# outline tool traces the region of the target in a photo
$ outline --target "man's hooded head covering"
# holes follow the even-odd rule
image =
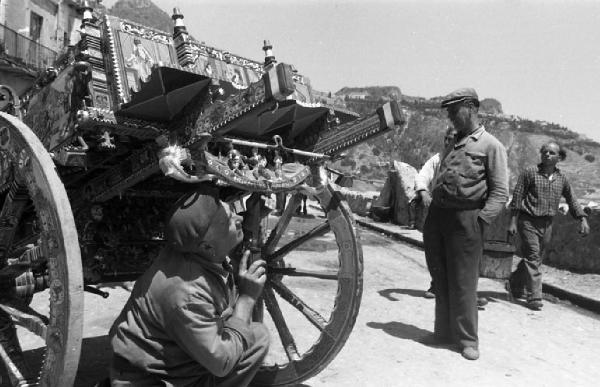
[[[217,189],[209,186],[201,186],[201,187],[179,199],[175,205],[172,211],[166,227],[166,238],[169,245],[177,250],[181,252],[199,252],[199,247],[205,236],[214,218],[218,215],[219,211],[225,211],[220,202]]]

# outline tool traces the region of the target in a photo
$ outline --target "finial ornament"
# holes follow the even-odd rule
[[[264,40],[263,50],[265,53],[265,58],[264,67],[266,67],[276,62],[275,58],[273,54],[272,49],[273,48],[269,40]]]

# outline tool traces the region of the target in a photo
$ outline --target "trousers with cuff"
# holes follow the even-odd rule
[[[432,275],[436,299],[434,333],[441,338],[446,338],[450,339],[463,348],[468,347],[478,348],[478,325],[477,286],[479,274],[479,267],[483,251],[483,233],[481,221],[478,217],[480,209],[467,210],[447,209],[431,204],[425,224],[423,234],[427,264]]]
[[[516,270],[510,276],[511,289],[519,294],[521,290],[525,289],[529,300],[542,300],[542,275],[540,269],[542,264],[546,249],[551,240],[552,232],[552,216],[532,216],[524,212],[520,212],[517,223],[517,228],[521,243],[521,251],[523,258],[519,263]]]

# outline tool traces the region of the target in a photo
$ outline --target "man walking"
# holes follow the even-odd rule
[[[556,142],[550,142],[543,145],[540,150],[541,163],[522,172],[517,181],[510,206],[512,215],[508,231],[512,236],[518,232],[521,240],[522,253],[524,258],[508,281],[508,289],[516,299],[522,297],[525,289],[527,294],[527,304],[530,309],[538,311],[542,309],[542,276],[540,270],[544,255],[544,249],[550,241],[552,232],[552,221],[558,210],[561,196],[565,197],[572,217],[580,221],[579,232],[585,237],[589,232],[589,228],[585,214],[575,197],[567,179],[555,165],[566,158],[566,153]]]
[[[441,102],[441,107],[447,109],[448,118],[457,132],[456,143],[443,154],[439,170],[433,184],[432,201],[424,228],[424,240],[427,259],[434,283],[436,300],[434,334],[423,339],[424,344],[457,344],[463,357],[470,360],[479,359],[477,292],[480,260],[483,252],[483,229],[500,212],[508,198],[507,157],[505,147],[481,125],[478,116],[479,102],[477,92],[469,87],[452,92]]]

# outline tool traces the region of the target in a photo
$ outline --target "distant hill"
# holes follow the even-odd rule
[[[400,88],[396,86],[380,86],[376,87],[344,87],[334,94],[337,96],[344,97],[347,99],[353,99],[352,96],[357,95],[364,94],[369,96],[369,99],[376,100],[382,99],[384,100],[395,99],[399,99],[402,94]]]
[[[500,102],[494,99],[490,98],[487,98],[480,101],[480,111],[485,113],[498,115],[499,114],[503,114],[502,106]]]
[[[150,0],[119,0],[106,12],[111,15],[112,15],[135,22],[167,32],[172,33],[173,31],[173,23],[170,15],[168,14],[156,5]]]
[[[600,199],[600,144],[557,124],[543,121],[536,121],[504,114],[500,102],[494,99],[483,99],[480,108],[481,117],[486,129],[494,135],[506,146],[508,153],[511,187],[515,184],[519,171],[524,168],[539,163],[539,149],[544,142],[552,140],[564,146],[567,151],[567,159],[558,165],[570,179],[579,198],[596,201]],[[385,180],[391,159],[403,161],[418,169],[425,161],[442,147],[442,138],[448,123],[446,112],[439,108],[440,97],[429,99],[407,96],[400,96],[401,106],[408,119],[406,130],[390,132],[357,146],[350,151],[349,157],[336,163],[335,167],[358,175],[366,180]],[[368,94],[360,99],[344,98],[345,106],[361,114],[367,114],[371,112],[385,100],[398,98],[399,87],[387,87],[343,88],[335,95],[348,95],[352,92]]]

